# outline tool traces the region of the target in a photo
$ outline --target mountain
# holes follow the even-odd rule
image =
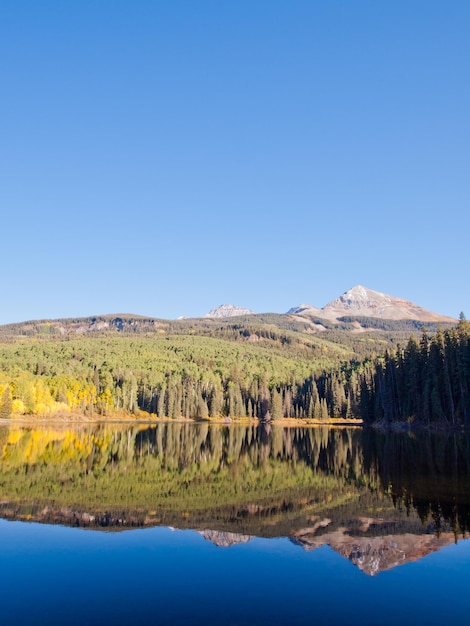
[[[218,307],[212,310],[203,317],[208,318],[226,318],[239,316],[250,315],[255,314],[252,310],[235,306],[231,304],[223,304]]]
[[[357,285],[320,309],[304,304],[289,310],[288,314],[293,314],[309,317],[313,316],[332,320],[336,320],[346,317],[364,317],[388,320],[411,320],[434,323],[443,322],[455,322],[456,320],[425,309],[407,300],[369,289],[361,285]]]
[[[312,335],[322,333],[322,341],[327,340],[364,356],[366,352],[384,348],[383,343],[374,347],[373,343],[380,340],[379,334],[388,341],[401,342],[406,341],[412,333],[419,332],[424,324],[430,332],[436,332],[438,324],[455,324],[457,320],[426,310],[411,302],[357,285],[322,308],[304,304],[292,308],[285,314],[268,313],[258,314],[249,309],[227,304],[222,305],[200,318],[181,317],[176,320],[167,320],[131,314],[110,314],[86,317],[50,320],[34,320],[0,326],[0,341],[7,340],[40,337],[44,339],[57,339],[75,336],[155,335],[194,334],[248,342],[261,342],[264,346],[278,342],[297,353],[298,343],[312,345]],[[354,337],[366,332],[371,336],[367,343]],[[237,316],[244,319],[238,319],[235,327],[232,319]]]
[[[403,299],[372,290],[359,285],[346,292],[341,296],[323,307],[322,312],[329,318],[336,319],[345,316],[363,316],[397,320],[417,320],[425,322],[454,321],[450,318],[435,313]]]
[[[321,310],[318,308],[308,304],[302,304],[292,308],[287,312],[287,315],[304,315],[312,317],[316,317],[321,316]]]
[[[107,315],[93,316],[81,318],[73,318],[50,320],[34,320],[0,326],[0,337],[11,336],[33,337],[40,336],[51,339],[69,335],[84,335],[89,334],[96,335],[113,333],[136,334],[154,333],[160,329],[168,326],[168,321],[131,314],[109,314]]]

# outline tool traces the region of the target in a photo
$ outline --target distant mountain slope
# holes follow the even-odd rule
[[[393,296],[369,289],[361,285],[357,285],[320,309],[307,305],[302,305],[289,310],[288,314],[294,314],[309,317],[313,316],[333,320],[339,320],[343,318],[364,317],[388,320],[414,320],[424,322],[455,322],[456,320],[425,309],[412,302]]]
[[[154,332],[159,328],[168,326],[168,321],[132,314],[110,314],[108,315],[93,316],[81,318],[67,318],[52,320],[33,320],[0,326],[0,336],[18,336],[29,337],[40,336],[53,338],[68,335],[78,335],[91,333],[96,334],[121,332],[126,333],[139,333]]]
[[[208,318],[226,318],[247,315],[251,315],[255,313],[252,310],[240,307],[230,304],[223,304],[218,307],[212,310],[203,317]]]
[[[45,339],[68,338],[79,335],[92,337],[124,335],[138,335],[152,337],[163,335],[195,335],[226,339],[239,342],[261,343],[275,347],[281,345],[293,352],[311,349],[313,343],[319,348],[320,334],[324,353],[330,355],[342,353],[345,359],[354,355],[363,357],[384,350],[389,342],[394,344],[407,341],[411,333],[420,333],[423,325],[431,332],[435,332],[438,324],[456,324],[456,320],[428,311],[410,302],[362,287],[358,285],[321,309],[305,304],[290,309],[287,314],[266,313],[256,314],[248,309],[226,304],[219,307],[203,317],[167,320],[131,314],[114,314],[51,320],[35,320],[0,326],[0,342],[38,338]]]
[[[321,309],[330,318],[337,318],[349,315],[375,317],[383,319],[404,320],[404,319],[426,321],[424,322],[455,321],[450,318],[435,313],[403,299],[372,290],[359,285],[354,287]]]
[[[300,315],[317,316],[321,316],[321,309],[311,305],[307,304],[302,304],[292,308],[286,313],[289,315]]]

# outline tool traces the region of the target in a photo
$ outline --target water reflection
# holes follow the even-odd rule
[[[1,467],[0,472],[1,518],[110,529],[161,525],[199,530],[207,540],[222,547],[250,541],[251,537],[289,537],[292,542],[308,551],[326,544],[370,575],[419,558],[464,537],[470,526],[470,438],[455,434],[388,434],[356,429],[292,428],[232,425],[166,423],[155,425],[102,425],[38,427],[23,427],[14,424],[0,428]]]

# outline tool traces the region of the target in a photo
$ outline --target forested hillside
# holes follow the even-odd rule
[[[272,397],[281,385],[297,386],[315,373],[329,368],[349,354],[347,350],[325,341],[307,338],[294,347],[275,338],[267,342],[254,343],[188,335],[141,337],[120,336],[116,337],[82,337],[71,339],[14,342],[0,345],[0,358],[2,365],[1,416],[11,413],[44,414],[60,410],[71,410],[89,414],[109,415],[116,411],[135,413],[140,410],[163,417],[254,416],[264,415],[269,409]]]
[[[440,330],[430,338],[424,330],[419,342],[412,336],[404,349],[398,349],[393,353],[387,352],[384,357],[374,361],[371,368],[361,376],[359,393],[360,411],[364,419],[368,422],[382,421],[386,423],[402,421],[427,425],[440,424],[455,426],[470,426],[470,324],[462,318],[457,328],[445,331]]]
[[[168,321],[132,316],[104,316],[100,318],[30,322],[0,328],[0,418],[15,415],[47,415],[70,412],[107,417],[126,413],[158,416],[166,418],[251,417],[264,419],[307,418],[326,421],[331,417],[346,419],[360,417],[368,423],[404,421],[429,425],[433,423],[467,424],[470,415],[469,398],[469,354],[468,323],[463,319],[457,327],[439,328],[432,324],[421,325],[421,339],[410,338],[410,333],[417,330],[417,323],[411,320],[392,321],[350,317],[333,323],[313,319],[301,321],[291,316],[271,314],[225,319],[205,319]]]

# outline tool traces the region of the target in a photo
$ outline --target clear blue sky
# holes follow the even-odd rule
[[[2,0],[0,7],[0,137],[1,279],[0,322],[118,312],[130,312],[166,318],[201,315],[225,301],[261,311],[283,312],[303,301],[320,307],[356,284],[413,300],[424,307],[456,317],[462,309],[470,318],[470,2],[466,0],[267,0],[208,1],[156,0]]]

